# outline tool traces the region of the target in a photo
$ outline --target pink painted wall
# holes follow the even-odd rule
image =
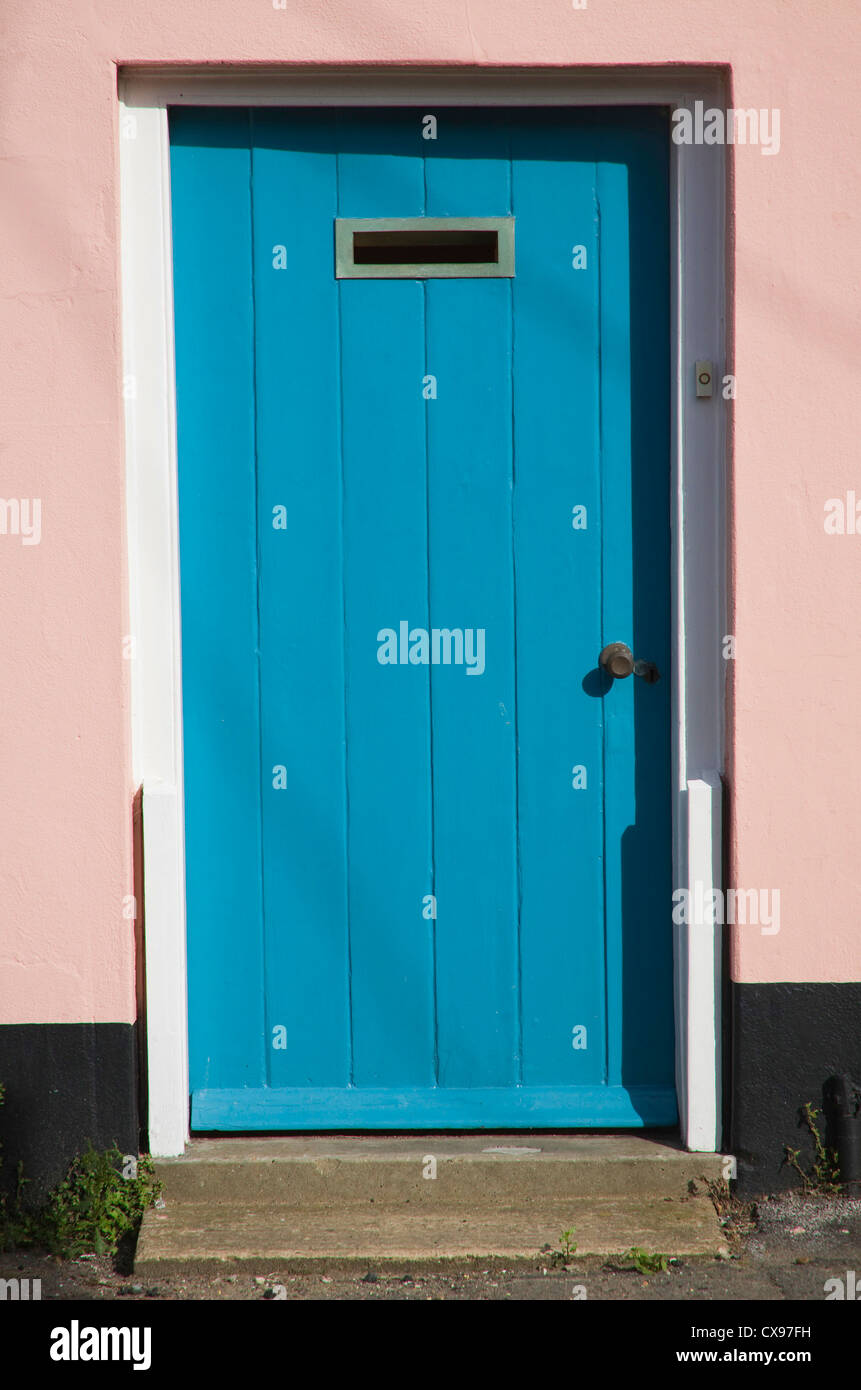
[[[35,546],[1,535],[2,657],[0,664],[0,1021],[9,1022],[127,1021],[134,1017],[132,926],[121,910],[132,888],[128,676],[121,645],[127,630],[119,303],[116,63],[235,63],[731,64],[735,105],[781,108],[780,154],[737,149],[735,185],[736,237],[735,584],[733,881],[781,890],[781,931],[774,937],[738,930],[733,971],[739,980],[841,980],[861,977],[857,893],[861,846],[861,536],[826,536],[823,503],[861,484],[859,449],[861,262],[861,174],[855,122],[861,66],[861,13],[855,0],[731,0],[710,7],[679,0],[591,0],[579,11],[566,0],[372,0],[288,0],[284,11],[263,0],[4,0],[2,21],[0,111],[2,194],[0,337],[7,351],[0,425],[0,496],[42,499],[42,540]]]

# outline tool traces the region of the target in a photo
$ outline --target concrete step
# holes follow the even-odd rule
[[[139,1275],[232,1261],[264,1271],[285,1264],[314,1261],[332,1262],[459,1259],[477,1257],[541,1258],[542,1247],[560,1248],[561,1231],[572,1230],[577,1255],[622,1253],[633,1246],[670,1255],[714,1254],[726,1241],[707,1197],[649,1200],[630,1197],[577,1198],[517,1208],[415,1210],[314,1210],[303,1214],[291,1208],[196,1203],[147,1212],[140,1234],[134,1268]]]
[[[145,1214],[134,1267],[142,1273],[217,1261],[270,1265],[299,1260],[435,1259],[494,1256],[535,1258],[543,1246],[559,1247],[562,1230],[573,1229],[578,1253],[620,1253],[634,1245],[672,1255],[713,1253],[725,1242],[704,1182],[721,1174],[720,1154],[689,1154],[672,1141],[640,1135],[478,1135],[309,1137],[194,1140],[182,1158],[157,1161],[156,1168],[163,1185],[163,1206]]]
[[[687,1152],[671,1142],[634,1135],[559,1135],[521,1136],[484,1134],[465,1136],[452,1135],[195,1139],[181,1158],[158,1160],[157,1169],[166,1202],[220,1202],[307,1209],[383,1203],[387,1209],[408,1205],[435,1210],[445,1207],[512,1206],[592,1196],[685,1197],[690,1181],[721,1176],[721,1155]]]

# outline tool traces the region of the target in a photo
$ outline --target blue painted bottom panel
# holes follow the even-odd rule
[[[381,1130],[548,1128],[617,1128],[676,1126],[678,1119],[676,1096],[673,1087],[593,1087],[571,1089],[536,1087],[469,1089],[430,1088],[398,1091],[364,1088],[323,1088],[202,1089],[193,1093],[191,1126],[194,1131],[252,1131],[263,1130],[308,1131],[358,1129]]]

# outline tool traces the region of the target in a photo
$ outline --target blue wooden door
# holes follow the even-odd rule
[[[664,115],[642,111],[440,110],[432,122],[418,110],[173,111],[170,118],[175,277],[192,1128],[199,1130],[636,1126],[674,1124],[670,807],[668,134]],[[336,225],[353,237],[355,219],[453,219],[436,263],[390,269],[354,244],[354,271],[335,263]],[[471,266],[467,244],[484,218],[513,236],[513,265]],[[615,640],[658,668],[660,680],[610,679],[597,658]]]

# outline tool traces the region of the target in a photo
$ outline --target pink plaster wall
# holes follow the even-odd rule
[[[735,105],[781,108],[781,150],[775,157],[739,148],[736,160],[736,252],[735,571],[736,621],[733,871],[738,885],[781,888],[781,931],[775,937],[740,928],[734,954],[734,976],[744,980],[837,980],[861,977],[857,898],[861,844],[861,536],[826,536],[823,502],[861,484],[859,456],[859,310],[861,306],[861,163],[857,156],[861,21],[857,0],[727,0],[708,6],[677,0],[589,0],[585,11],[562,0],[290,0],[285,11],[259,0],[4,0],[0,29],[0,161],[2,192],[0,335],[6,357],[0,418],[0,496],[42,499],[42,541],[37,547],[0,535],[2,654],[0,662],[0,1021],[9,1022],[127,1021],[134,1017],[132,925],[122,916],[123,896],[132,892],[128,674],[121,643],[127,630],[118,261],[116,64],[232,62],[534,64],[731,63]]]

